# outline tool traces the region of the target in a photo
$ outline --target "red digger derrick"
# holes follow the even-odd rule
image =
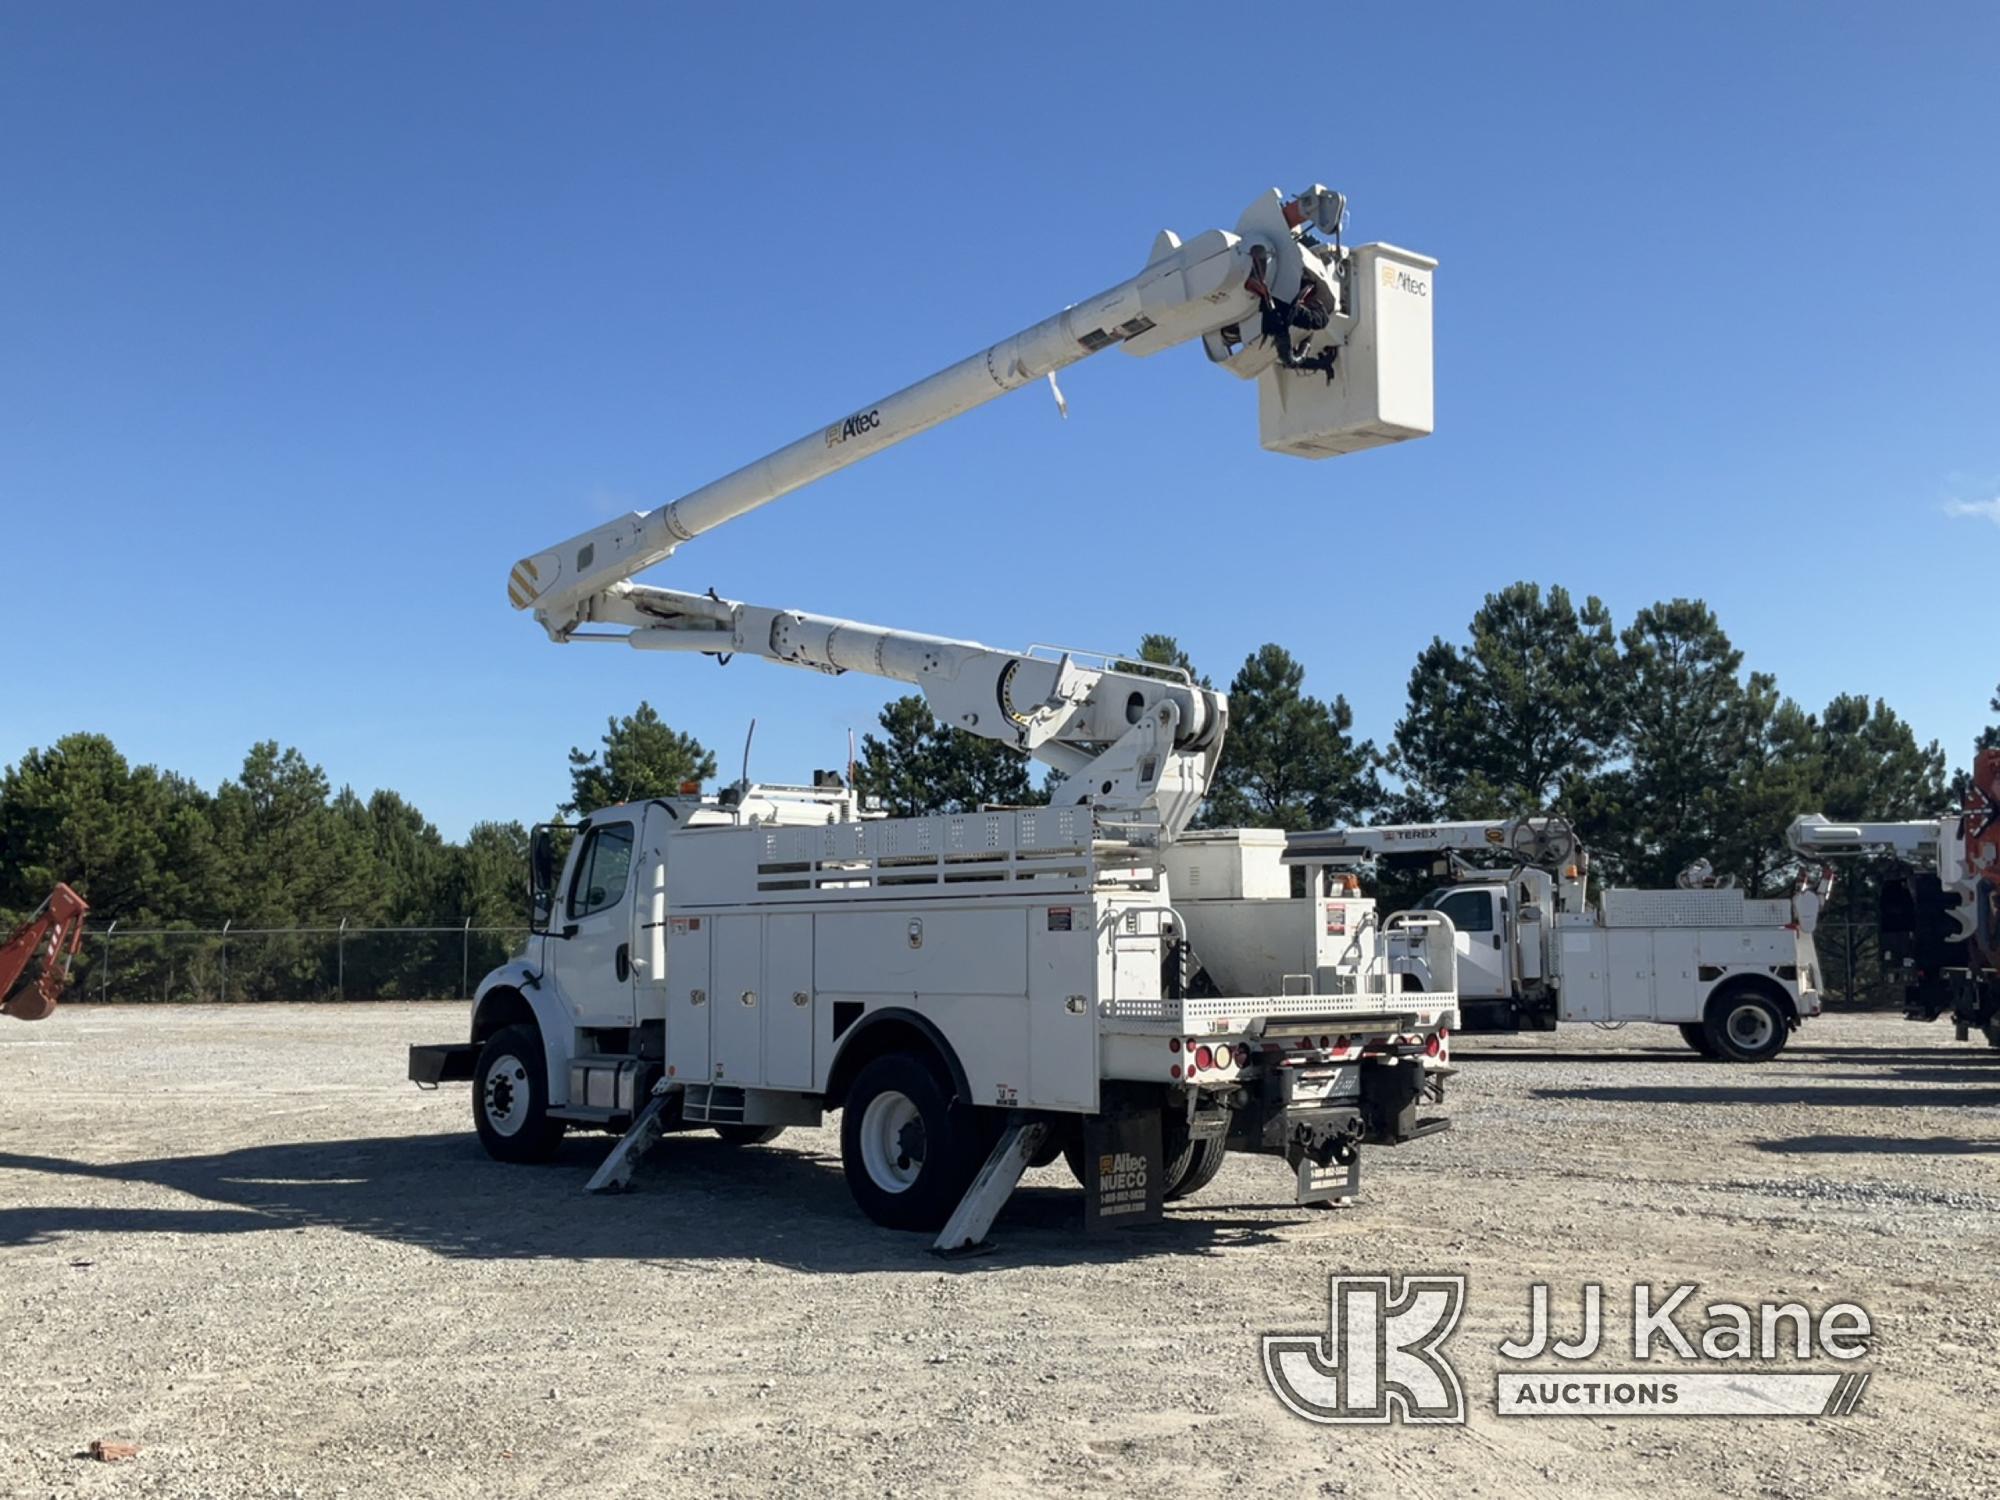
[[[45,1020],[56,1008],[81,940],[87,903],[67,885],[59,883],[32,915],[17,928],[0,947],[0,1012],[25,1021]]]

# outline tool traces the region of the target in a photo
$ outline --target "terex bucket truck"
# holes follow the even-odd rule
[[[1787,832],[1793,849],[1811,858],[1886,856],[1892,863],[1880,896],[1880,936],[1883,967],[1903,980],[1906,1017],[1927,1022],[1949,1013],[1961,1042],[1977,1029],[2000,1048],[2000,747],[1978,752],[1964,809],[1935,818],[1895,822],[1834,822],[1816,814],[1797,818]]]
[[[614,639],[641,650],[753,656],[827,673],[862,672],[918,687],[942,723],[1009,746],[1063,773],[1054,805],[903,819],[872,817],[832,772],[810,787],[738,786],[592,811],[561,864],[539,836],[533,861],[534,932],[522,954],[479,985],[469,1043],[412,1049],[416,1080],[470,1079],[477,1132],[496,1158],[544,1158],[574,1125],[626,1132],[591,1185],[616,1188],[662,1131],[705,1128],[745,1144],[840,1109],[843,1169],[859,1206],[881,1225],[938,1230],[944,1250],[977,1243],[1026,1165],[1066,1154],[1085,1181],[1093,1221],[1130,1222],[1212,1178],[1227,1148],[1277,1155],[1291,1166],[1302,1203],[1353,1193],[1361,1145],[1403,1143],[1444,1125],[1417,1112],[1441,1094],[1454,1008],[1447,923],[1435,917],[1374,918],[1368,902],[1348,901],[1337,924],[1313,901],[1273,898],[1257,916],[1288,929],[1293,961],[1246,987],[1193,988],[1194,945],[1165,861],[1203,799],[1224,742],[1227,700],[1183,674],[1039,648],[1018,651],[630,582],[690,539],[831,471],[1114,345],[1140,355],[1198,339],[1212,362],[1257,384],[1264,446],[1319,458],[1430,432],[1432,260],[1384,245],[1342,246],[1343,198],[1320,187],[1288,200],[1273,192],[1254,202],[1231,232],[1159,236],[1141,273],[914,385],[856,410],[674,503],[595,528],[516,564],[508,592],[557,641]],[[1413,945],[1435,959],[1438,987],[1409,992],[1388,965],[1392,944]]]
[[[1818,959],[1812,936],[1830,881],[1810,877],[1789,897],[1761,900],[1713,883],[1705,860],[1688,869],[1676,890],[1608,889],[1593,906],[1588,897],[1588,854],[1561,818],[1522,819],[1338,828],[1292,837],[1292,854],[1317,856],[1339,871],[1369,863],[1421,861],[1446,882],[1424,897],[1419,907],[1450,918],[1464,1031],[1554,1030],[1559,1021],[1615,1025],[1637,1021],[1675,1025],[1686,1043],[1705,1056],[1740,1062],[1765,1061],[1780,1052],[1792,1030],[1821,1011]],[[1434,974],[1412,958],[1407,970],[1427,986]]]

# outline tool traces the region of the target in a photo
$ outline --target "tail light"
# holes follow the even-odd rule
[[[1239,1068],[1246,1067],[1249,1063],[1251,1054],[1247,1044],[1239,1043],[1234,1046],[1232,1055],[1234,1063]]]
[[[1197,1067],[1201,1069],[1207,1069],[1213,1066],[1214,1056],[1211,1048],[1204,1043],[1196,1050],[1195,1059]]]

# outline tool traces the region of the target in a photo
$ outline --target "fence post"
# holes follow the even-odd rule
[[[462,931],[461,1001],[469,998],[469,948],[470,916],[464,920]]]
[[[344,1001],[344,942],[348,919],[343,915],[337,933],[337,978],[336,999]]]
[[[226,919],[220,935],[221,957],[221,981],[220,998],[223,1003],[227,1003],[228,993],[229,960],[227,942],[230,927],[233,923],[233,918]]]
[[[119,919],[114,919],[104,933],[104,972],[100,992],[100,1003],[108,1002],[108,987],[111,974],[112,941]]]

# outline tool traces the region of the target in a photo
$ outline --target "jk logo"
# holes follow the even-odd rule
[[[1465,1398],[1459,1376],[1440,1348],[1453,1332],[1463,1309],[1466,1281],[1463,1276],[1407,1276],[1397,1296],[1389,1276],[1334,1276],[1329,1279],[1330,1327],[1326,1333],[1268,1334],[1262,1338],[1264,1373],[1278,1399],[1293,1413],[1316,1423],[1465,1423]]]

